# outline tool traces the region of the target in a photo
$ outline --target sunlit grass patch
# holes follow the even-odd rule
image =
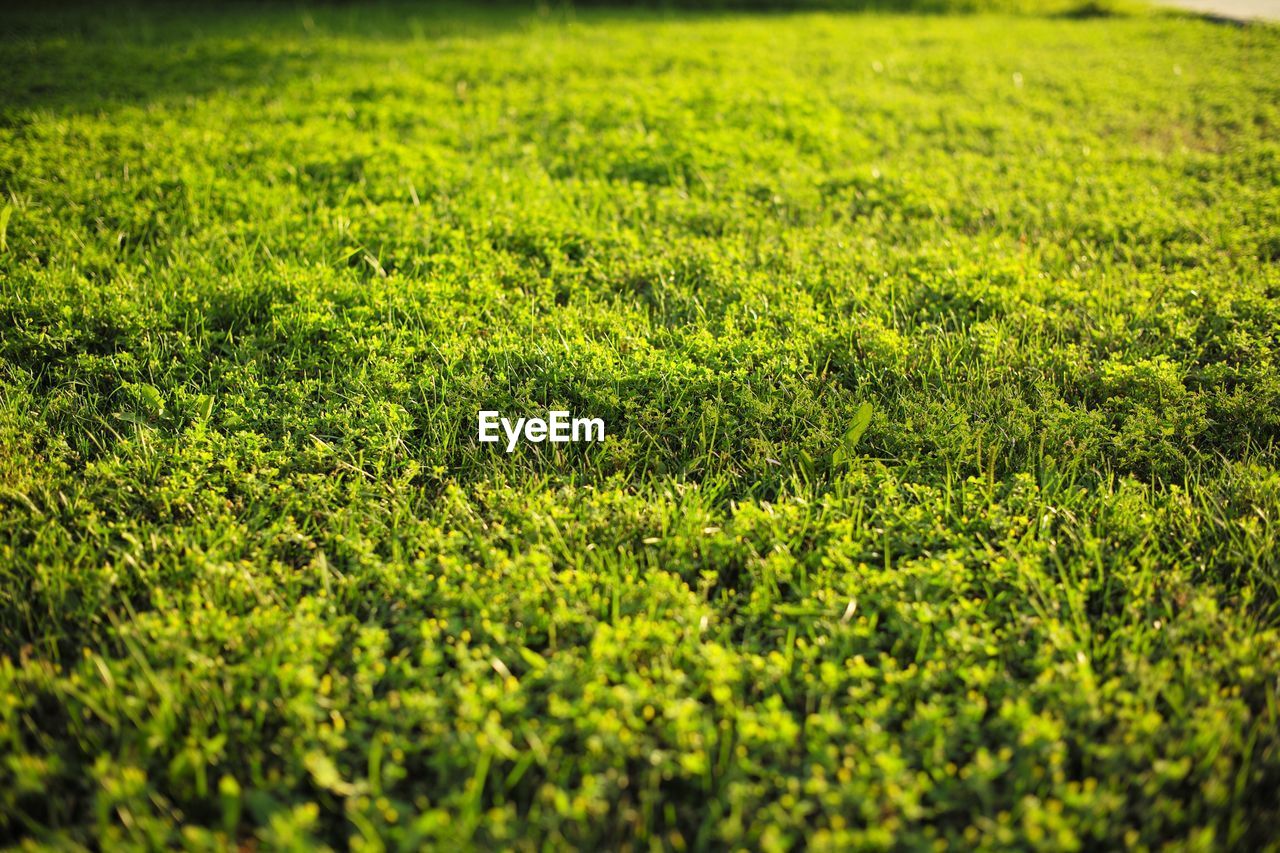
[[[1245,847],[1274,845],[1280,763],[1276,433],[1280,423],[1279,38],[1274,30],[1095,7],[892,10],[479,9],[345,5],[8,12],[0,46],[0,798],[0,839],[97,846],[675,847]],[[478,443],[478,412],[529,418],[560,410],[605,422],[602,443]]]

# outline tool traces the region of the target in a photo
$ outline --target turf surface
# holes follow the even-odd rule
[[[1275,847],[1280,816],[1280,472],[1280,31],[1156,15],[968,15],[681,13],[244,4],[221,12],[174,6],[4,14],[0,52],[0,841],[117,846],[349,846],[918,847]],[[552,407],[607,421],[604,444],[502,448],[474,441],[478,409],[537,416]]]

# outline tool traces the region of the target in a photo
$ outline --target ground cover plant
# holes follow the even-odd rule
[[[912,14],[243,4],[4,12],[0,69],[0,842],[64,847],[413,847],[850,848],[964,846],[1276,848],[1280,805],[1277,425],[1280,413],[1280,34],[1157,14]],[[502,447],[476,443],[476,412],[541,413],[554,407],[607,421],[604,443]]]

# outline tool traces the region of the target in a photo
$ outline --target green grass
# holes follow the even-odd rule
[[[119,846],[748,847],[1276,848],[1280,841],[1280,31],[1155,14],[1080,16],[522,10],[243,4],[222,12],[177,6],[5,14],[0,65],[0,843]],[[474,441],[478,409],[535,415],[552,406],[607,420],[606,443],[503,450]]]

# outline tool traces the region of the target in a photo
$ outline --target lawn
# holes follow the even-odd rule
[[[1100,6],[959,14],[248,4],[6,9],[0,16],[0,842],[69,847],[752,849],[930,847],[1277,849],[1280,836],[1280,30]],[[533,417],[558,409],[605,422],[604,442],[505,446],[476,440],[478,411]]]

